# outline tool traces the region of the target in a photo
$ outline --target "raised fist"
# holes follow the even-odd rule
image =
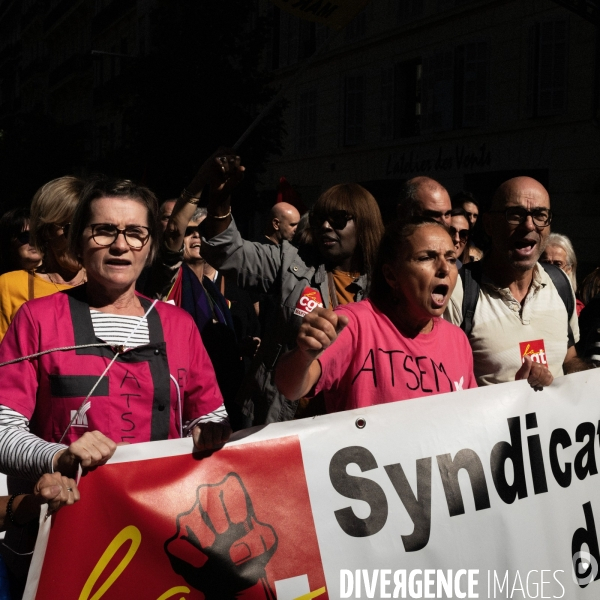
[[[196,501],[189,511],[179,514],[176,521],[177,533],[165,543],[165,549],[174,571],[183,577],[188,584],[204,593],[206,600],[234,598],[237,593],[262,581],[267,598],[275,598],[266,579],[265,567],[277,548],[278,539],[274,528],[257,520],[250,497],[240,477],[235,473],[230,473],[218,484],[203,484],[198,487]]]

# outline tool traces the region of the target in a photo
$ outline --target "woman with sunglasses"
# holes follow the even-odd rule
[[[37,191],[32,201],[30,227],[30,243],[43,257],[41,265],[35,269],[15,271],[0,276],[0,340],[3,338],[15,315],[23,303],[29,300],[46,296],[80,285],[85,282],[85,271],[77,259],[68,250],[67,231],[78,203],[83,183],[79,178],[67,176],[48,182]]]
[[[453,242],[443,224],[421,219],[407,223],[398,222],[388,228],[383,238],[374,271],[371,291],[368,300],[334,310],[319,308],[306,316],[298,334],[296,348],[281,358],[277,368],[276,381],[281,392],[291,399],[323,393],[327,413],[476,387],[472,354],[466,335],[459,328],[443,320],[442,316],[457,281],[456,256]]]
[[[30,214],[28,209],[18,208],[6,212],[0,219],[0,275],[11,271],[20,270],[30,271],[39,266],[43,256],[30,242],[29,230],[30,226]]]
[[[311,243],[297,248],[285,240],[279,247],[242,240],[232,217],[229,194],[211,194],[208,207],[208,216],[203,225],[202,255],[220,272],[236,274],[238,285],[243,288],[274,295],[279,309],[275,311],[267,324],[250,374],[246,379],[238,398],[243,404],[244,413],[252,418],[255,425],[292,419],[298,407],[298,401],[290,402],[278,391],[274,383],[274,369],[280,355],[295,346],[296,336],[304,315],[321,305],[330,308],[361,300],[365,297],[376,252],[383,230],[383,224],[377,203],[371,194],[358,184],[340,184],[328,189],[319,197],[310,214]]]
[[[86,269],[88,283],[75,289],[25,303],[11,324],[0,348],[0,363],[26,357],[27,359],[0,367],[0,471],[34,483],[43,473],[56,471],[73,478],[79,464],[86,469],[105,463],[117,442],[135,443],[191,436],[196,447],[201,450],[224,444],[231,430],[212,366],[193,320],[184,310],[164,302],[153,302],[135,293],[135,281],[155,253],[158,236],[158,203],[151,191],[126,180],[114,181],[97,176],[86,184],[71,225],[69,248]],[[24,491],[25,482],[14,491]]]
[[[192,316],[199,330],[216,375],[233,430],[243,429],[243,420],[235,400],[244,376],[244,365],[234,323],[234,318],[228,301],[225,297],[225,280],[221,276],[219,285],[215,284],[216,271],[206,261],[201,253],[201,238],[199,227],[206,217],[206,207],[196,209],[184,233],[182,262],[181,267],[167,296],[167,301],[172,301]],[[257,319],[250,301],[252,316]]]
[[[456,252],[458,269],[464,263],[470,262],[468,240],[469,242],[470,224],[466,212],[461,208],[454,208],[451,212],[451,223],[449,228],[449,232],[454,244]]]

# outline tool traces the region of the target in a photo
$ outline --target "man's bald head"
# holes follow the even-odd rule
[[[284,239],[290,242],[293,238],[300,218],[300,212],[291,204],[285,202],[281,202],[276,204],[271,208],[270,215],[265,234],[270,239],[279,245]]]
[[[401,220],[409,220],[414,217],[420,216],[429,217],[449,227],[451,217],[450,213],[452,208],[450,197],[445,187],[435,180],[426,176],[417,176],[407,181],[404,185],[401,194],[401,198],[397,208],[398,216]]]
[[[508,180],[501,184],[496,191],[492,199],[491,210],[503,210],[511,199],[520,198],[537,197],[546,201],[546,207],[550,208],[549,194],[545,187],[539,182],[531,177],[523,176],[519,176]]]

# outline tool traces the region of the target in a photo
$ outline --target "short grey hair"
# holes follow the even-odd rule
[[[567,274],[575,291],[577,288],[576,275],[577,265],[577,261],[575,252],[572,243],[569,238],[565,235],[557,233],[551,233],[548,237],[545,248],[553,246],[562,248],[565,252],[567,261],[567,265],[571,268],[571,272]]]

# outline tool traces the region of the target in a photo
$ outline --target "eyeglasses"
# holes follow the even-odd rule
[[[507,222],[514,225],[522,225],[530,215],[531,216],[534,224],[538,227],[543,228],[549,226],[552,220],[552,210],[545,208],[537,208],[531,211],[529,211],[521,207],[516,206],[512,207],[509,207],[503,210],[488,211],[491,213],[504,214]]]
[[[139,225],[129,225],[123,229],[117,228],[114,224],[106,223],[89,224],[92,232],[92,237],[98,246],[107,247],[112,245],[120,234],[123,234],[126,242],[131,249],[138,250],[145,246],[150,237],[150,231],[148,227]]]
[[[460,239],[463,241],[467,241],[469,237],[469,229],[465,229],[459,230],[452,226],[448,228],[448,232],[453,239],[455,235],[458,234]]]
[[[334,210],[325,215],[320,212],[311,211],[309,215],[309,223],[312,228],[319,228],[326,222],[334,229],[339,230],[343,230],[349,221],[354,219],[353,215],[344,210]]]
[[[25,230],[18,233],[15,237],[16,240],[22,245],[29,244],[30,240],[30,234],[29,230]]]

